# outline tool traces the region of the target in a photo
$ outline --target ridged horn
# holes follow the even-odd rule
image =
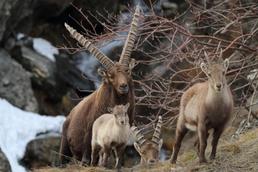
[[[130,29],[128,33],[128,35],[124,46],[122,52],[119,62],[121,64],[128,66],[129,62],[129,61],[134,44],[135,40],[136,40],[136,36],[138,28],[138,22],[140,14],[140,9],[139,5],[137,5],[135,11],[131,24]]]
[[[111,60],[105,55],[96,47],[88,40],[79,33],[73,28],[66,23],[65,22],[65,27],[69,32],[71,36],[75,39],[84,47],[93,55],[97,58],[100,63],[108,70],[110,70],[114,65],[113,61]]]
[[[140,147],[145,143],[146,139],[145,139],[143,134],[140,132],[142,131],[137,128],[138,127],[132,126],[131,129],[136,138],[136,142],[138,143]]]
[[[157,124],[153,135],[152,140],[155,144],[159,145],[160,138],[161,132],[162,122],[162,118],[163,117],[159,116]]]

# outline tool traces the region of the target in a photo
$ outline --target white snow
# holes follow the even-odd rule
[[[53,117],[47,116],[43,116],[35,113],[29,112],[24,111],[16,107],[15,107],[5,100],[0,98],[0,146],[2,150],[8,159],[11,166],[12,172],[26,172],[25,168],[21,166],[18,162],[23,156],[25,152],[26,146],[31,140],[35,139],[37,134],[47,132],[58,134],[62,133],[61,132],[62,125],[66,117],[61,116]]]
[[[58,49],[51,44],[51,43],[46,40],[42,38],[33,38],[33,48],[39,53],[49,58],[50,60],[55,61],[55,57],[54,56],[55,54],[59,54],[59,53]]]
[[[16,36],[17,39],[20,40],[26,36],[22,33],[18,33]]]
[[[250,73],[247,77],[247,79],[251,80],[255,80],[254,79],[258,78],[258,69],[254,69],[250,71]]]

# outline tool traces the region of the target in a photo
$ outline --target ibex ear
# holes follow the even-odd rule
[[[136,60],[132,58],[131,57],[129,64],[129,70],[131,71],[137,64]]]
[[[160,139],[158,147],[159,151],[160,151],[163,144],[163,139]]]
[[[107,83],[108,81],[109,74],[108,73],[105,69],[101,68],[98,69],[98,74],[102,77],[103,81]]]
[[[113,108],[109,107],[107,107],[107,111],[110,113],[114,112],[113,111]]]
[[[204,73],[208,76],[208,67],[206,63],[202,62],[200,65],[201,68]]]
[[[141,150],[139,146],[136,142],[134,142],[134,146],[137,152],[141,155],[141,153],[142,155]]]
[[[125,106],[125,108],[127,111],[130,105],[129,101]]]
[[[225,59],[223,63],[223,65],[226,72],[229,66],[229,59]]]

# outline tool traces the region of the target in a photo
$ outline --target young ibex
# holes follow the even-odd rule
[[[171,157],[171,163],[176,163],[177,157],[181,144],[183,138],[189,129],[190,130],[197,131],[198,137],[197,145],[198,145],[199,162],[202,163],[207,162],[205,156],[205,151],[207,144],[208,130],[213,129],[212,152],[211,150],[210,159],[214,159],[216,154],[217,145],[220,137],[226,125],[229,120],[232,113],[233,105],[233,100],[230,88],[227,84],[227,81],[225,75],[229,65],[229,60],[225,58],[223,64],[218,63],[214,64],[209,64],[201,63],[201,68],[203,72],[207,75],[208,81],[202,83],[198,83],[189,88],[182,96],[180,104],[180,111],[177,123],[176,134],[176,141],[174,147],[173,153]],[[206,58],[208,58],[206,52],[205,54]]]
[[[152,140],[146,140],[140,130],[138,130],[138,128],[134,126],[131,128],[136,138],[136,141],[134,142],[134,146],[138,153],[140,154],[141,158],[141,164],[153,164],[159,162],[159,156],[161,148],[163,143],[163,139],[159,138],[161,137],[162,117],[160,115],[153,135]]]
[[[130,128],[128,115],[127,111],[129,107],[129,103],[125,104],[127,105],[117,105],[112,109],[110,113],[104,114],[98,118],[96,120],[93,125],[92,132],[92,148],[91,161],[91,165],[95,165],[97,164],[98,154],[101,152],[100,162],[101,166],[107,166],[107,162],[108,158],[111,154],[112,149],[114,149],[115,154],[116,158],[116,163],[115,168],[120,168],[121,166],[121,156],[124,151],[124,150],[129,139],[130,133],[131,132]]]
[[[92,125],[95,120],[104,113],[108,113],[107,107],[113,107],[116,105],[130,103],[130,106],[128,110],[129,120],[130,126],[134,119],[134,111],[135,99],[132,79],[131,74],[132,67],[129,63],[132,50],[136,37],[137,28],[140,11],[139,7],[136,8],[128,35],[119,62],[115,63],[106,56],[96,47],[89,41],[67,24],[65,24],[66,29],[70,32],[71,36],[75,39],[85,48],[96,57],[106,70],[100,72],[104,81],[99,88],[90,95],[85,98],[77,105],[71,111],[63,125],[63,131],[60,150],[60,160],[62,164],[66,161],[65,157],[73,156],[78,160],[82,160],[82,157],[88,164],[90,162],[91,152]]]

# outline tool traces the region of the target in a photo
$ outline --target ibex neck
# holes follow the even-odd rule
[[[215,104],[228,103],[229,99],[230,99],[229,97],[230,95],[228,85],[226,84],[220,92],[215,91],[209,84],[208,89],[208,90],[206,98],[206,104]]]

